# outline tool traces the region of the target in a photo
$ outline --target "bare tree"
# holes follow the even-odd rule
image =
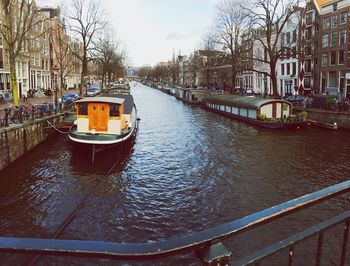
[[[190,56],[188,61],[189,65],[188,65],[190,73],[191,73],[192,79],[192,84],[195,85],[196,85],[197,75],[198,73],[201,69],[201,61],[199,53],[199,51],[194,51]]]
[[[88,62],[91,58],[90,57],[90,52],[92,48],[93,40],[97,33],[105,27],[106,23],[103,19],[103,12],[100,7],[100,0],[72,0],[72,9],[68,16],[68,20],[69,26],[71,31],[81,38],[82,44],[82,54],[76,52],[76,55],[82,63],[80,94],[82,94],[82,87],[85,86],[84,78],[88,73]]]
[[[211,32],[204,37],[201,50],[199,50],[201,61],[201,67],[203,71],[204,73],[205,71],[206,83],[206,87],[210,87],[212,72],[216,62],[217,58],[216,47],[217,43],[215,37]]]
[[[13,97],[13,103],[17,106],[19,102],[19,97],[17,84],[16,65],[16,59],[20,56],[25,53],[30,31],[34,25],[37,21],[35,20],[37,11],[34,1],[24,0],[1,0],[2,9],[3,15],[3,20],[0,26],[0,34],[3,36],[4,42],[7,47],[9,53],[10,73],[10,84],[12,89]]]
[[[250,43],[250,39],[247,35],[250,33],[246,10],[242,8],[242,0],[222,0],[217,6],[217,15],[216,28],[217,42],[222,45],[224,50],[228,51],[227,60],[226,60],[231,69],[231,80],[232,88],[234,88],[236,81],[236,77],[238,73],[245,69],[247,60],[245,57],[247,50],[251,47]]]
[[[66,32],[66,28],[65,24],[61,21],[55,21],[55,23],[51,24],[50,33],[50,41],[52,45],[52,49],[54,50],[55,59],[58,65],[58,70],[60,79],[60,83],[59,87],[60,91],[61,98],[63,94],[63,89],[65,86],[65,78],[72,72],[74,67],[72,57],[74,56],[71,49],[70,45],[70,41],[69,37]],[[58,91],[56,87],[55,94],[55,101],[57,102],[58,97],[57,96]]]
[[[106,83],[108,77],[110,80],[113,69],[115,60],[117,57],[119,42],[115,41],[113,37],[115,35],[111,29],[107,29],[102,36],[103,37],[98,38],[97,42],[94,43],[94,48],[92,51],[92,55],[95,62],[100,66],[102,79],[102,89]]]
[[[253,27],[255,32],[254,37],[255,42],[259,43],[263,48],[265,53],[265,57],[253,57],[254,61],[268,64],[270,70],[263,73],[270,77],[272,85],[274,97],[279,97],[277,85],[277,79],[276,72],[277,60],[282,57],[286,49],[287,48],[280,45],[280,38],[286,25],[290,22],[293,15],[299,12],[299,6],[300,0],[277,0],[273,1],[269,0],[251,0],[251,4],[250,8],[244,7],[243,9],[247,10],[251,26]]]

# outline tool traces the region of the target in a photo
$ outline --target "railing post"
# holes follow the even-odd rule
[[[8,127],[9,125],[9,118],[11,111],[11,110],[12,109],[9,108],[5,109],[5,119],[4,117],[5,121],[5,127]]]
[[[320,266],[321,264],[322,247],[323,245],[324,232],[320,232],[319,234],[318,241],[317,253],[316,262],[316,266]]]
[[[293,265],[294,248],[294,246],[291,246],[289,249],[289,253],[288,255],[289,259],[288,261],[288,265],[291,266]]]
[[[344,233],[343,237],[342,250],[341,256],[340,265],[343,266],[345,265],[346,251],[348,239],[349,233],[350,220],[347,220],[345,223]]]
[[[231,258],[232,252],[226,248],[224,244],[221,242],[214,242],[196,252],[196,256],[204,263],[202,264],[213,266],[222,266],[231,265]]]

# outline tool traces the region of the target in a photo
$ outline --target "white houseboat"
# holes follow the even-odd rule
[[[99,97],[91,97],[81,99],[75,102],[76,110],[76,120],[69,131],[69,138],[76,144],[92,149],[92,162],[94,159],[95,153],[104,149],[112,147],[125,141],[131,138],[137,129],[137,111],[132,95],[124,94],[106,94]]]
[[[299,128],[307,124],[305,113],[302,113],[298,116],[292,114],[292,105],[290,102],[278,99],[272,99],[253,97],[248,97],[232,95],[212,95],[205,99],[205,103],[204,107],[209,110],[222,114],[229,117],[256,125],[268,128]]]

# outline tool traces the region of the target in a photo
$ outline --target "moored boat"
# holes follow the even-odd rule
[[[201,104],[206,97],[210,94],[210,92],[206,90],[194,88],[177,88],[176,98],[182,101],[190,104],[195,105]]]
[[[338,129],[338,126],[336,122],[332,123],[330,123],[322,122],[310,119],[308,119],[307,122],[314,126],[327,129],[336,130]]]
[[[248,97],[232,95],[213,95],[206,98],[205,101],[204,108],[244,122],[267,128],[277,129],[288,128],[299,128],[302,126],[306,125],[306,118],[304,114],[296,116],[292,114],[292,104],[286,101],[278,99],[272,99],[253,97]]]
[[[105,149],[113,147],[131,138],[137,130],[137,111],[132,95],[124,94],[105,94],[100,97],[91,97],[81,99],[75,102],[77,115],[74,124],[69,131],[69,136],[70,140],[79,145],[88,148],[92,150],[92,162],[94,159],[95,153]]]

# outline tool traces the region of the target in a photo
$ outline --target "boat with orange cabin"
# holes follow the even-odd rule
[[[129,94],[111,94],[105,94],[98,97],[88,97],[75,101],[76,115],[76,119],[73,126],[69,129],[69,139],[80,146],[86,147],[92,149],[92,162],[96,153],[104,149],[113,147],[131,138],[136,133],[138,125],[137,111],[133,96]]]

